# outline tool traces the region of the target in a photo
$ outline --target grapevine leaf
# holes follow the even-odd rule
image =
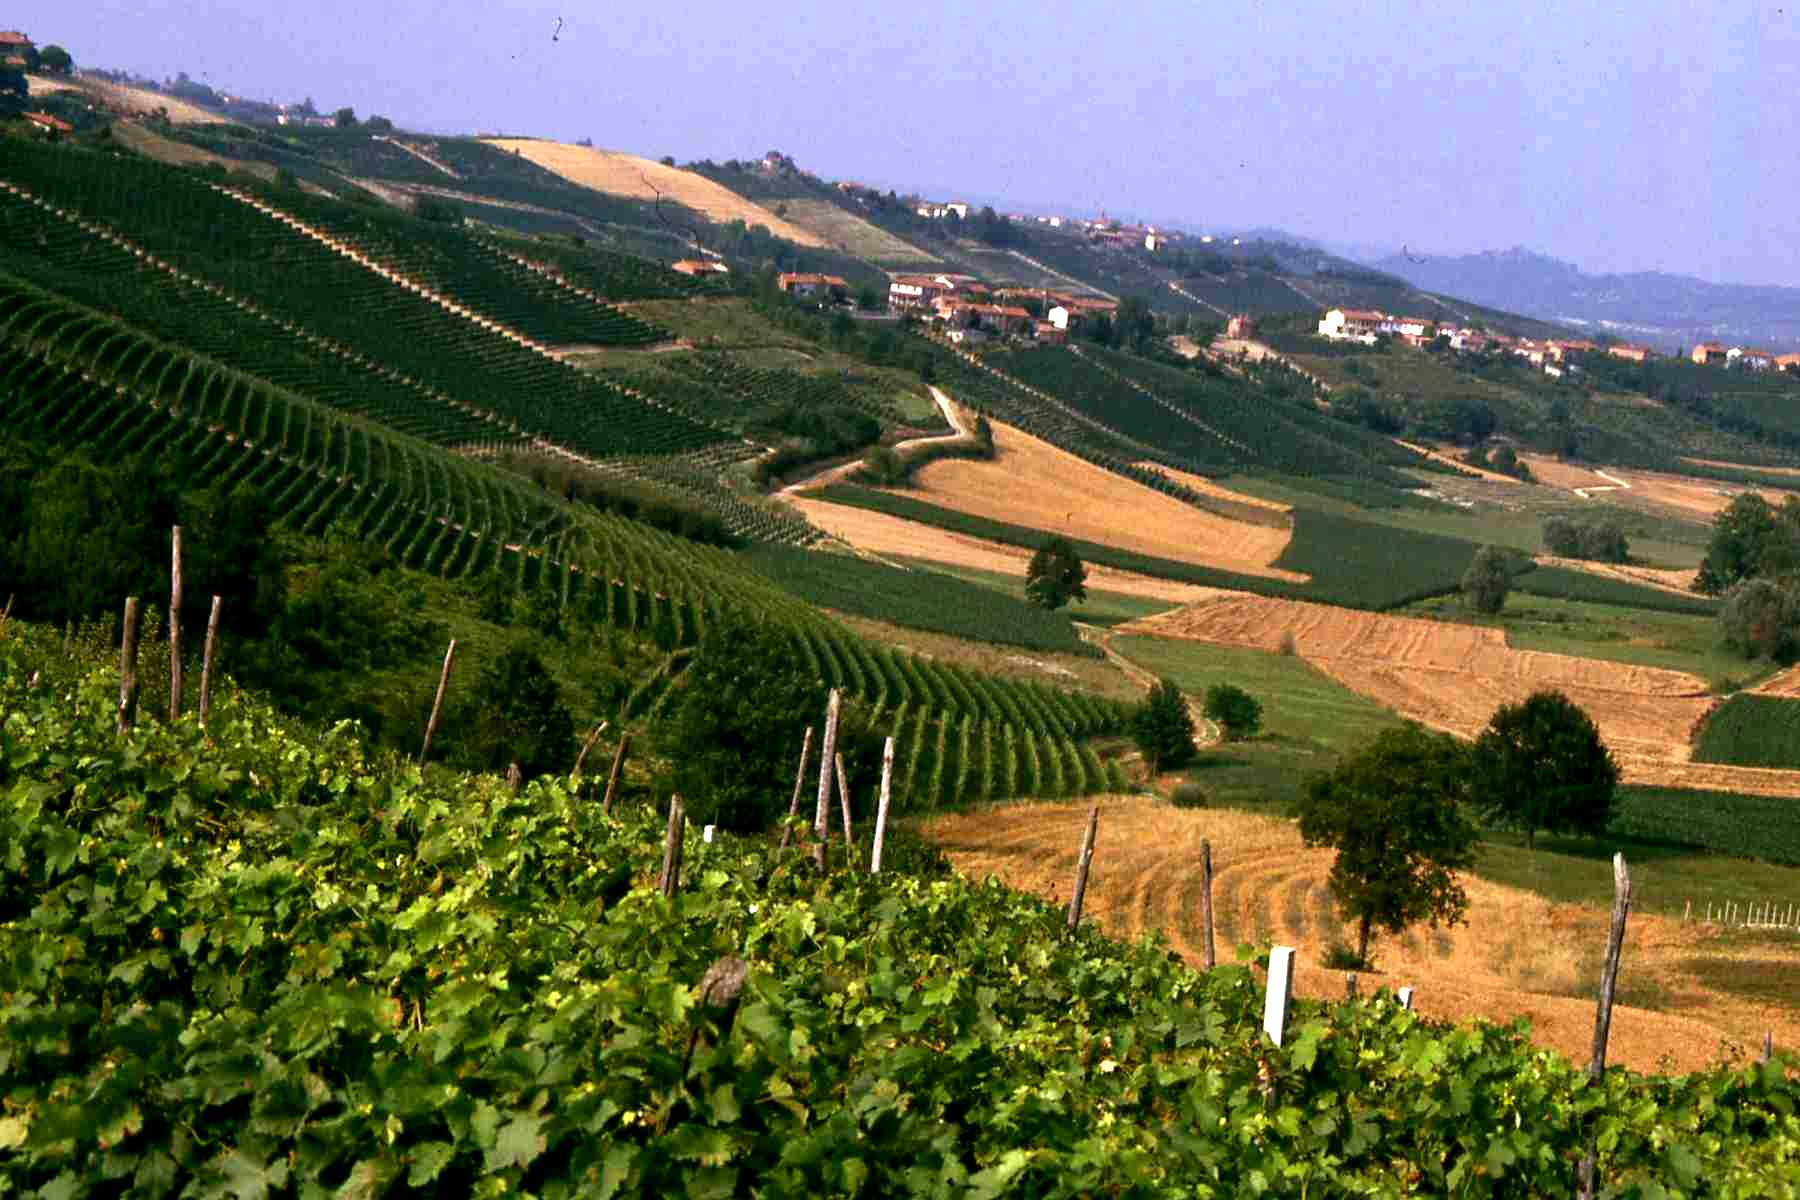
[[[408,1185],[417,1188],[430,1184],[452,1160],[455,1152],[454,1147],[447,1143],[434,1141],[424,1143],[415,1149],[412,1156],[412,1166],[408,1176]]]

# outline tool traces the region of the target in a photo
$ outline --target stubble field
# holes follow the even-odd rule
[[[1296,990],[1302,997],[1335,999],[1345,994],[1343,975],[1319,965],[1326,946],[1345,937],[1326,887],[1333,852],[1303,848],[1292,822],[1238,812],[1174,809],[1145,798],[1105,799],[1085,911],[1111,933],[1127,938],[1156,929],[1194,966],[1203,962],[1198,867],[1201,838],[1212,844],[1216,940],[1221,960],[1230,961],[1236,943],[1296,945]],[[1608,916],[1594,905],[1562,903],[1466,874],[1470,905],[1467,925],[1434,931],[1423,926],[1373,947],[1378,973],[1364,973],[1361,988],[1415,986],[1417,1009],[1434,1018],[1531,1019],[1536,1041],[1584,1062],[1593,1032],[1593,996]],[[1774,983],[1800,966],[1800,949],[1791,942],[1748,939],[1664,915],[1639,912],[1631,917],[1611,1038],[1611,1060],[1636,1069],[1695,1070],[1727,1054],[1748,1052],[1771,1028],[1778,1044],[1791,1045],[1800,1037],[1800,1016]],[[1067,901],[1087,809],[1084,803],[1009,807],[933,818],[924,828],[964,873],[979,878],[991,873],[1010,884]]]

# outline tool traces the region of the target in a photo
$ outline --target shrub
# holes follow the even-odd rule
[[[1191,759],[1194,753],[1192,716],[1180,690],[1171,680],[1162,679],[1151,691],[1132,718],[1132,734],[1153,776],[1163,770],[1181,766]]]
[[[1497,546],[1483,546],[1475,555],[1461,582],[1462,590],[1470,606],[1477,611],[1491,615],[1499,613],[1503,608],[1510,585],[1507,557]]]
[[[1785,662],[1794,659],[1797,647],[1797,627],[1800,623],[1800,598],[1791,590],[1761,577],[1740,581],[1726,593],[1718,618],[1719,635],[1728,647],[1748,657],[1764,657]]]
[[[1341,940],[1334,940],[1328,945],[1321,958],[1321,966],[1333,970],[1371,970],[1370,962],[1359,956],[1354,948]]]
[[[1280,636],[1278,644],[1278,652],[1284,656],[1294,656],[1297,652],[1297,645],[1295,636],[1292,630],[1284,630]]]
[[[1196,783],[1183,783],[1175,788],[1170,798],[1172,804],[1179,808],[1207,808],[1207,796],[1203,789]]]
[[[905,482],[906,468],[900,456],[893,448],[886,446],[875,446],[866,453],[862,461],[861,474],[871,482],[883,486],[896,486]]]

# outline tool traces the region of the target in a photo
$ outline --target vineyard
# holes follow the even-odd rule
[[[1608,825],[1609,834],[1648,842],[1692,847],[1734,857],[1800,866],[1800,812],[1792,796],[1749,795],[1705,790],[1630,786],[1619,789]]]
[[[1741,693],[1731,697],[1705,719],[1697,735],[1693,758],[1698,762],[1787,769],[1800,768],[1800,702],[1790,697]]]
[[[48,285],[210,352],[221,352],[243,329],[261,324],[242,365],[250,371],[268,343],[297,333],[308,340],[307,360],[338,356],[353,367],[372,363],[409,396],[393,402],[462,410],[441,420],[465,425],[470,413],[524,436],[543,436],[590,455],[677,453],[728,439],[726,432],[654,406],[422,297],[262,211],[179,170],[73,150],[10,143],[0,157],[0,179],[44,202],[8,226],[25,255],[18,267]],[[173,294],[185,300],[203,292],[224,303],[202,302],[191,316],[167,303]],[[343,392],[341,364],[322,364],[322,390]],[[11,218],[30,200],[15,190],[7,203]],[[294,386],[308,393],[305,364],[296,362]],[[119,253],[136,259],[136,270],[119,270]],[[49,246],[45,225],[60,225],[56,246]],[[54,251],[40,263],[30,251],[38,246]],[[291,348],[275,360],[295,361]],[[446,428],[447,441],[464,440]]]
[[[1079,740],[1122,730],[1127,710],[1115,703],[1039,685],[992,679],[863,643],[725,551],[690,543],[633,522],[560,504],[523,480],[338,414],[266,383],[161,345],[104,318],[0,277],[0,415],[16,430],[34,429],[54,444],[88,449],[103,460],[130,452],[166,457],[196,483],[248,487],[266,496],[285,526],[312,535],[342,521],[402,565],[452,578],[497,571],[525,591],[554,590],[562,605],[601,625],[653,633],[672,647],[698,642],[712,613],[743,610],[791,630],[796,656],[820,679],[864,699],[893,726],[908,755],[897,795],[902,808],[954,803],[980,796],[1080,795],[1123,785]],[[667,675],[647,683],[630,708],[633,715],[653,714],[669,692]]]
[[[1196,973],[1156,943],[1066,932],[1061,908],[999,885],[945,876],[918,850],[877,876],[846,868],[836,847],[827,876],[760,840],[707,843],[691,829],[673,896],[656,887],[663,815],[627,804],[610,814],[552,777],[524,788],[371,759],[348,729],[300,730],[244,699],[223,696],[206,735],[190,721],[114,733],[110,671],[32,688],[34,671],[69,669],[0,632],[0,826],[13,853],[0,858],[1,1187],[13,1194],[353,1194],[714,1195],[938,1194],[1047,1197],[1249,1193],[1520,1196],[1570,1195],[1576,1160],[1595,1142],[1607,1195],[1777,1195],[1800,1171],[1800,1092],[1787,1059],[1666,1078],[1612,1069],[1597,1084],[1563,1057],[1531,1047],[1523,1027],[1444,1027],[1404,1011],[1384,989],[1354,1004],[1297,999],[1283,1046],[1259,1029],[1263,988],[1250,962]]]

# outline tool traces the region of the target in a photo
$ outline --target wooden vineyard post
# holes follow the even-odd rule
[[[446,693],[456,646],[456,641],[453,637],[449,643],[440,673],[440,678],[424,735],[419,760],[421,767],[426,762],[432,740],[440,718],[441,709]]]
[[[206,729],[209,711],[210,688],[218,627],[222,605],[222,597],[213,595],[204,646],[198,710],[199,727],[202,731]]]
[[[126,599],[124,606],[121,646],[120,673],[120,687],[117,716],[117,730],[121,735],[132,726],[137,693],[139,598],[134,596]]]
[[[854,839],[850,799],[846,772],[841,754],[835,754],[834,758],[837,787],[843,819],[843,829],[847,856]]]
[[[602,720],[585,741],[578,755],[571,773],[572,777],[578,780],[586,758],[601,735],[609,725],[608,721]]]
[[[683,837],[685,826],[685,812],[683,803],[678,795],[671,798],[665,841],[665,851],[657,888],[666,897],[673,897],[679,887],[679,880],[682,861]]]
[[[1271,949],[1266,991],[1263,1028],[1277,1046],[1282,1045],[1291,1005],[1294,947],[1276,946]]]
[[[894,754],[894,738],[890,735],[885,741],[883,756],[882,776],[871,860],[871,874],[879,874],[885,831],[889,809],[891,776]]]
[[[1631,888],[1629,872],[1622,853],[1615,853],[1614,860],[1615,896],[1606,955],[1601,978],[1591,1059],[1587,1074],[1592,1082],[1599,1083],[1604,1077],[1611,1016],[1626,922],[1630,910]],[[1585,1200],[1590,1200],[1595,1195],[1597,1151],[1591,1148],[1581,1161],[1579,1168],[1579,1195]]]
[[[1210,841],[1202,838],[1201,849],[1201,908],[1204,939],[1204,966],[1210,970],[1216,965],[1212,887],[1213,874]]]
[[[820,772],[816,800],[814,831],[815,838],[814,861],[820,871],[826,868],[826,842],[829,832],[831,786],[840,708],[840,695],[837,689],[832,689],[829,696],[826,724],[821,750]]]
[[[630,732],[622,733],[610,770],[602,807],[603,814],[609,814],[622,773],[622,769],[627,755],[631,737]]]
[[[1099,809],[1096,805],[1091,807],[1081,849],[1078,857],[1076,879],[1068,910],[1067,927],[1073,933],[1079,926],[1095,843]]]
[[[798,812],[798,804],[803,790],[807,764],[813,733],[813,726],[806,727],[800,759],[789,809],[787,815],[788,823],[784,825],[780,845],[781,850],[786,849],[791,839],[792,831],[792,823]]]
[[[1760,1061],[1765,1064],[1769,1063],[1773,1057],[1773,1045],[1772,1030],[1766,1030],[1763,1042]]]
[[[1358,999],[1359,987],[1359,980],[1356,972],[1348,972],[1345,977],[1346,995],[1346,1000],[1353,1002]]]
[[[178,718],[181,710],[182,690],[181,639],[180,614],[182,599],[181,526],[172,526],[170,607],[168,617],[170,669],[170,688],[169,719],[172,723]]]

